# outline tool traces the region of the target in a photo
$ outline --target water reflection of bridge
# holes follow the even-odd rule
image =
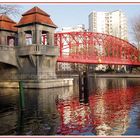
[[[0,134],[10,134],[47,135],[53,135],[57,134],[62,135],[84,135],[88,134],[93,135],[122,135],[128,132],[127,130],[131,124],[130,113],[135,105],[139,104],[140,94],[139,96],[140,87],[137,80],[115,79],[113,80],[109,79],[97,78],[96,81],[96,86],[94,80],[90,86],[94,87],[91,91],[88,98],[88,102],[85,103],[82,99],[79,103],[78,92],[78,88],[76,87],[73,92],[73,87],[58,88],[43,90],[35,90],[31,89],[25,90],[26,98],[25,100],[26,102],[25,112],[21,114],[17,112],[18,106],[18,91],[14,89],[1,89],[0,96],[0,129]]]
[[[137,96],[139,99],[139,95],[138,93],[140,89],[140,87],[138,86],[134,87],[130,80],[128,83],[125,78],[124,80],[114,79],[115,80],[106,79],[100,78],[102,79],[96,79],[96,86],[94,82],[93,86],[97,88],[95,89],[94,89],[88,98],[89,99],[88,103],[85,104],[83,100],[80,104],[78,99],[71,99],[68,101],[60,102],[59,106],[58,104],[58,109],[61,115],[61,120],[63,120],[59,129],[58,133],[64,135],[74,135],[74,134],[78,135],[82,134],[83,135],[89,134],[87,135],[122,135],[126,133],[131,123],[130,115],[129,114],[132,108],[135,103]],[[113,81],[115,81],[111,84],[109,83]],[[63,113],[67,111],[67,114]],[[131,85],[129,88],[129,84]]]

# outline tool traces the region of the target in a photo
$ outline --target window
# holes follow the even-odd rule
[[[32,32],[30,31],[25,31],[26,44],[27,45],[31,45],[32,43]]]
[[[7,36],[7,45],[12,47],[15,46],[15,37],[11,36]]]
[[[41,40],[41,44],[44,45],[49,45],[49,32],[46,31],[42,31]]]

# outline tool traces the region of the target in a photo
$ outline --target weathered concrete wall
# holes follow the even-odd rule
[[[5,46],[0,46],[0,62],[3,63],[15,66],[15,67],[19,67],[18,66],[16,58],[15,49],[11,47]]]
[[[32,89],[37,89],[41,88],[41,89],[58,87],[62,87],[73,86],[73,78],[69,78],[65,79],[59,79],[43,80],[25,80],[24,79],[23,84],[24,82],[23,87],[29,89],[27,88]],[[10,80],[6,80],[8,81],[0,81],[0,88],[18,88],[19,86],[19,85],[18,81]],[[66,93],[67,95],[67,92]]]
[[[66,79],[58,79],[44,80],[40,80],[36,81],[32,80],[28,81],[25,81],[23,86],[25,87],[23,88],[30,88],[34,89],[43,88],[41,89],[46,88],[50,88],[59,87],[72,86],[73,86],[73,78],[66,78],[68,79],[64,78]]]
[[[0,75],[0,81],[3,80],[17,80],[18,79],[17,74],[17,67],[7,64],[3,63],[0,63],[0,73],[1,77]]]
[[[21,47],[17,48],[17,58],[19,66],[20,67],[19,72],[22,76],[22,79],[52,79],[56,78],[55,70],[56,68],[56,64],[58,52],[58,48],[54,47],[45,46],[41,45],[31,45],[29,46]]]

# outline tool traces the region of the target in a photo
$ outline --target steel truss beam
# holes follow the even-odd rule
[[[93,64],[115,64],[120,65],[124,64],[129,65],[140,65],[140,51],[133,45],[126,41],[116,37],[109,35],[100,33],[88,32],[68,32],[66,33],[56,33],[55,36],[55,45],[59,47],[60,51],[60,54],[57,61],[60,62],[76,63]]]

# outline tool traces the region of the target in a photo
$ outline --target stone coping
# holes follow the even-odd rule
[[[73,78],[67,78],[63,79],[59,79],[45,80],[24,80],[23,83],[24,88],[37,88],[35,89],[44,88],[51,88],[62,87],[69,86],[73,86]],[[10,81],[0,81],[0,88],[19,88],[19,82],[17,81],[12,81],[8,80]]]

